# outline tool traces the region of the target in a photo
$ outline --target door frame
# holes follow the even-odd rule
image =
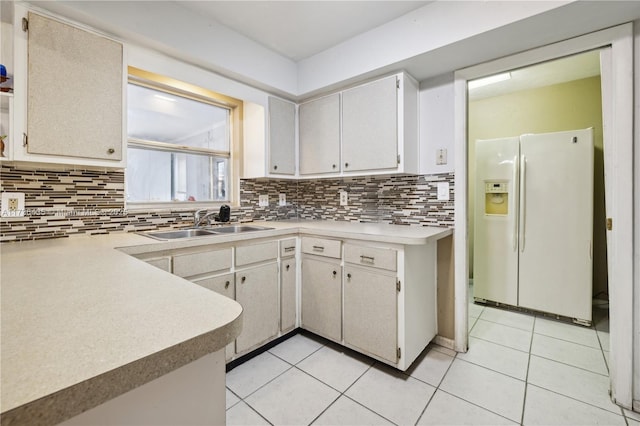
[[[455,210],[454,258],[455,262],[455,350],[465,352],[468,347],[468,282],[469,270],[468,247],[468,198],[467,92],[467,81],[611,45],[611,77],[602,80],[610,83],[609,90],[602,91],[604,96],[608,93],[612,99],[605,100],[612,108],[603,108],[603,114],[609,115],[605,121],[611,123],[610,140],[604,141],[606,154],[605,163],[617,165],[613,170],[606,170],[607,178],[613,182],[614,191],[605,195],[611,199],[612,210],[607,212],[607,217],[613,218],[614,227],[612,231],[607,231],[607,238],[614,250],[608,252],[608,264],[611,354],[610,359],[611,400],[628,409],[632,408],[633,346],[633,163],[633,28],[631,22],[622,25],[588,34],[456,71],[454,75],[454,94]]]

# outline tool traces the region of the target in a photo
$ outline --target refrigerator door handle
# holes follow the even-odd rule
[[[513,204],[515,207],[519,196],[518,184],[519,165],[518,156],[516,155],[513,161],[513,178],[512,182],[514,194],[513,199]],[[517,252],[518,248],[518,222],[517,209],[513,208],[514,213],[512,214],[513,222],[513,251]]]
[[[523,253],[525,248],[525,243],[526,209],[526,188],[525,184],[526,178],[526,156],[522,155],[520,159],[520,190],[519,197],[520,201],[519,210],[519,226],[520,234],[519,239],[520,249]]]

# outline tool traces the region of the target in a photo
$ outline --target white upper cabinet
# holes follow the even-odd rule
[[[271,96],[268,101],[269,113],[269,174],[274,174],[295,175],[295,124],[296,108],[295,104]]]
[[[396,169],[398,164],[398,82],[396,75],[344,91],[342,95],[342,146],[343,168],[344,172],[385,169]]]
[[[111,39],[26,10],[16,5],[15,22],[15,46],[16,52],[15,77],[15,115],[14,160],[120,167],[124,167],[124,84],[126,76],[123,63],[123,45]],[[23,32],[23,17],[27,20],[28,29]]]
[[[301,104],[299,108],[299,136],[300,162],[300,175],[333,174],[338,174],[340,170],[340,95],[337,93]]]

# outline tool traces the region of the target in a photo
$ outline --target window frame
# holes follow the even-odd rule
[[[243,101],[226,95],[185,82],[134,67],[129,66],[127,84],[133,84],[220,107],[229,109],[230,141],[229,151],[219,151],[176,145],[174,149],[168,148],[165,143],[127,137],[127,146],[142,147],[158,150],[196,154],[215,155],[219,157],[228,158],[229,201],[166,201],[132,202],[124,200],[127,210],[135,211],[166,210],[176,211],[183,210],[192,210],[202,208],[215,208],[227,203],[236,208],[240,205],[239,189],[241,170],[241,152],[243,105]],[[125,171],[125,180],[129,178]]]

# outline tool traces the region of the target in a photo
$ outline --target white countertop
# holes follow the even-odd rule
[[[11,419],[37,416],[46,423],[57,422],[90,408],[225,346],[239,334],[241,327],[241,306],[236,302],[149,265],[129,255],[153,251],[301,234],[401,244],[423,244],[452,234],[450,229],[429,227],[325,221],[252,222],[273,229],[260,232],[166,241],[159,241],[141,235],[120,233],[1,244],[1,344],[2,425],[11,424]]]

